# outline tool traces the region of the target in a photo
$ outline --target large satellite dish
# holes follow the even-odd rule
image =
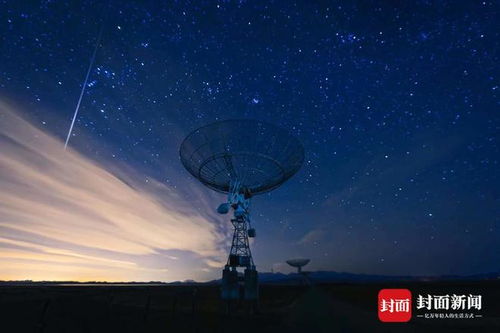
[[[231,192],[231,185],[238,181],[241,189],[253,195],[263,193],[274,189],[294,175],[300,168],[304,159],[304,151],[300,142],[286,131],[276,126],[265,122],[252,120],[227,120],[210,124],[194,131],[188,135],[182,143],[180,149],[181,160],[186,169],[195,177],[211,189],[225,193]]]
[[[180,147],[180,156],[182,163],[191,175],[213,190],[227,194],[227,202],[221,204],[216,211],[226,215],[232,208],[234,216],[231,220],[234,230],[231,248],[227,263],[223,270],[222,285],[222,298],[228,300],[240,298],[240,279],[237,271],[237,267],[245,267],[244,278],[244,299],[255,301],[258,297],[258,277],[251,253],[248,239],[256,236],[255,229],[251,227],[250,214],[250,200],[253,195],[264,193],[275,189],[295,174],[300,168],[304,159],[304,150],[300,142],[286,131],[274,125],[262,121],[250,120],[227,120],[210,124],[195,130],[185,138]]]

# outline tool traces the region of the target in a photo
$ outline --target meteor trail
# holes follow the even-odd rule
[[[79,111],[80,106],[90,74],[96,55],[97,50],[102,36],[103,27],[101,26],[97,40],[94,49],[90,62],[85,78],[81,91],[76,107],[72,121],[67,135],[64,147],[64,150],[66,150],[74,125],[76,119]]]

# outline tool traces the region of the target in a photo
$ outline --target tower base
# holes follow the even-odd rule
[[[257,300],[259,296],[258,273],[254,268],[249,268],[245,269],[242,281],[240,281],[236,267],[227,266],[223,269],[221,291],[221,298],[225,300],[235,300],[239,299],[250,300]],[[241,289],[242,293],[239,293]]]
[[[221,298],[226,300],[235,299],[239,299],[239,292],[238,273],[234,267],[231,270],[228,265],[223,270],[222,280],[221,293]]]
[[[244,272],[244,299],[247,300],[257,300],[259,297],[258,274],[258,272],[254,269],[250,269],[246,268]]]

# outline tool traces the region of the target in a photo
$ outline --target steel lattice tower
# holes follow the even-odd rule
[[[240,257],[243,258],[249,258],[247,259],[243,259],[241,263],[237,263],[241,266],[244,266],[248,268],[254,267],[254,264],[249,244],[248,233],[249,229],[249,224],[245,218],[246,217],[236,217],[230,220],[234,227],[234,231],[231,248],[228,260],[227,265],[234,266],[235,262],[232,258]]]

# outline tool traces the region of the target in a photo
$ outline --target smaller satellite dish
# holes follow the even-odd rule
[[[217,212],[220,214],[227,214],[229,212],[230,204],[228,203],[222,203],[222,205],[221,203],[217,209]]]
[[[290,266],[295,267],[297,268],[297,272],[300,273],[302,272],[302,267],[306,265],[310,262],[310,259],[304,259],[300,258],[302,259],[291,259],[286,261]]]

